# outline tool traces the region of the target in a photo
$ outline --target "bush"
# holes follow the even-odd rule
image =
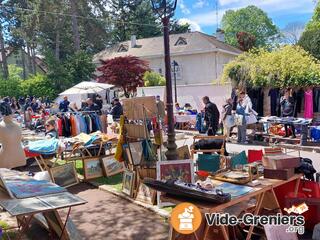
[[[53,99],[57,96],[57,92],[54,89],[50,81],[46,76],[38,74],[31,77],[26,80],[20,82],[20,91],[23,95],[27,95],[41,97],[50,97],[48,98]]]
[[[282,88],[287,87],[303,87],[320,85],[320,65],[318,61],[302,48],[297,46],[286,46],[274,50],[270,52],[264,49],[255,49],[247,53],[244,53],[240,55],[234,60],[230,62],[225,66],[223,74],[223,81],[231,80],[237,82],[240,87],[253,86],[263,86],[278,87]]]
[[[151,86],[164,86],[166,82],[164,77],[158,73],[151,71],[146,71],[143,77],[144,82],[144,86],[148,87]]]

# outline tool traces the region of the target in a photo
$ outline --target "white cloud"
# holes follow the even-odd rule
[[[197,0],[195,4],[193,4],[193,8],[203,8],[204,6],[208,6],[209,3],[205,0]]]
[[[186,5],[185,6],[184,0],[179,0],[178,4],[180,8],[182,13],[185,14],[190,14],[191,12]]]
[[[278,16],[280,16],[292,14],[299,15],[299,14],[312,13],[314,9],[315,5],[311,0],[306,1],[296,0],[262,0],[264,1],[258,0],[219,0],[218,22],[220,23],[222,18],[224,14],[227,10],[236,10],[240,8],[246,7],[250,5],[254,5],[260,8],[268,14],[272,18]],[[189,16],[189,19],[196,22],[202,26],[212,26],[217,24],[216,11],[213,10],[208,12],[200,14],[197,14]]]
[[[190,25],[191,31],[201,31],[201,29],[200,25],[196,22],[186,18],[182,18],[178,20],[178,23],[182,25],[188,23]]]

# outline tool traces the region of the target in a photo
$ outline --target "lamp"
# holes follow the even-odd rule
[[[151,0],[153,10],[161,19],[163,26],[164,45],[165,65],[166,87],[166,104],[167,112],[168,128],[167,133],[168,137],[167,146],[168,151],[165,153],[168,160],[177,160],[177,146],[175,142],[174,116],[173,111],[172,87],[171,70],[170,50],[169,33],[169,27],[170,19],[174,14],[177,4],[177,0]]]

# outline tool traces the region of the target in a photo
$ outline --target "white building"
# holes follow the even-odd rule
[[[170,46],[171,58],[172,64],[174,61],[179,65],[175,67],[176,71],[176,75],[177,85],[207,84],[218,83],[223,70],[224,65],[241,53],[240,50],[227,44],[222,41],[218,41],[216,37],[199,32],[189,32],[191,33],[177,34],[170,35]],[[94,62],[98,67],[100,64],[100,59],[105,60],[110,59],[115,57],[131,55],[136,56],[149,62],[149,65],[152,70],[165,76],[164,55],[164,45],[162,36],[158,37],[141,39],[137,39],[133,36],[130,41],[122,42],[95,55],[94,58]]]

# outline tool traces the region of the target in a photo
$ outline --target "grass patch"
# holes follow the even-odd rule
[[[96,179],[90,180],[92,181],[99,184],[100,185],[107,185],[111,187],[116,190],[116,191],[121,192],[122,188],[122,173],[109,177],[101,177]],[[84,175],[83,168],[83,164],[82,160],[76,160],[75,163],[77,173],[83,176]],[[59,160],[61,159],[57,160],[56,164],[61,165],[65,164],[67,162],[64,160]]]
[[[2,237],[1,239],[5,240],[9,239],[13,239],[15,238],[17,233],[16,232],[11,230],[12,231],[8,231],[6,232],[4,231],[10,227],[7,223],[7,222],[0,220],[0,227],[2,228],[3,234],[2,232]]]

